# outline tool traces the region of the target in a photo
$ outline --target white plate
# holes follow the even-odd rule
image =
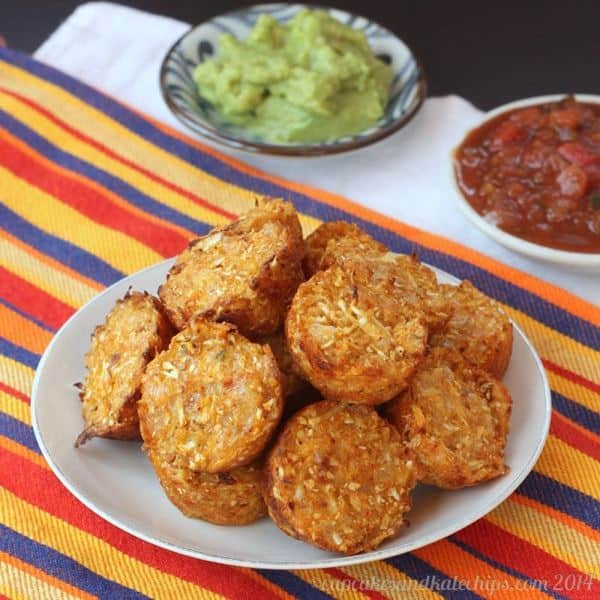
[[[503,113],[519,108],[545,103],[558,101],[568,94],[556,94],[522,99],[498,107],[484,115],[481,120],[466,132],[449,156],[448,167],[450,186],[455,194],[459,209],[468,219],[484,233],[502,245],[514,251],[534,259],[578,269],[598,272],[600,268],[600,253],[583,253],[560,250],[533,243],[510,234],[504,231],[488,221],[477,212],[465,198],[458,184],[455,173],[455,152],[470,132],[492,119]],[[600,104],[600,95],[574,94],[576,99],[581,102]]]
[[[396,538],[385,543],[375,551],[348,557],[325,552],[286,536],[267,518],[248,526],[236,527],[218,526],[184,517],[166,498],[138,443],[95,439],[80,449],[74,449],[73,443],[83,426],[78,395],[72,384],[85,378],[84,360],[93,328],[103,321],[117,299],[123,296],[129,287],[155,293],[173,261],[165,261],[116,283],[83,307],[58,332],[42,357],[33,385],[31,409],[34,432],[44,456],[59,479],[75,496],[93,511],[116,526],[146,541],[179,553],[211,561],[248,567],[277,569],[320,568],[355,564],[398,555],[441,539],[468,525],[489,512],[513,492],[533,467],[542,449],[549,427],[551,407],[549,387],[540,361],[529,341],[516,325],[511,363],[504,380],[511,392],[514,404],[505,461],[512,468],[507,475],[479,486],[451,492],[420,486],[415,490],[413,508],[409,515],[410,525]],[[444,282],[458,283],[452,276],[438,271],[439,278]]]

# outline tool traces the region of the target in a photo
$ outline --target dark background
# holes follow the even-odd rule
[[[490,0],[471,1],[446,0],[337,1],[327,0],[327,4],[368,16],[397,33],[409,44],[424,65],[429,84],[429,95],[460,94],[485,110],[513,99],[549,93],[572,92],[600,94],[600,0],[563,0],[559,2],[532,0]],[[0,33],[11,47],[33,52],[41,43],[80,2],[73,0],[0,0]],[[170,0],[123,1],[122,3],[193,23],[198,23],[209,17],[252,2],[236,1]],[[140,36],[144,32],[131,32]]]

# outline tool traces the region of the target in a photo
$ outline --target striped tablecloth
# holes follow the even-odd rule
[[[370,597],[429,597],[600,597],[600,309],[568,293],[449,241],[383,217],[339,197],[258,172],[142,116],[73,79],[14,51],[0,50],[0,593],[12,598],[132,598],[143,597],[170,598]],[[486,517],[445,540],[389,560],[340,569],[289,571],[255,570],[223,566],[183,557],[139,540],[115,528],[80,504],[56,479],[39,452],[31,429],[29,397],[36,364],[54,333],[76,309],[114,281],[180,251],[191,238],[229,220],[248,207],[257,193],[293,199],[307,231],[323,220],[352,219],[397,252],[417,251],[422,259],[461,278],[467,278],[501,302],[533,342],[543,360],[551,384],[554,406],[550,436],[538,464],[516,493]]]

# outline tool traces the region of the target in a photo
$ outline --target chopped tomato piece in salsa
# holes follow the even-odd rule
[[[476,211],[509,233],[535,243],[570,251],[600,253],[600,104],[583,103],[570,96],[561,101],[532,106],[503,113],[469,133],[455,153],[455,171],[463,194]]]

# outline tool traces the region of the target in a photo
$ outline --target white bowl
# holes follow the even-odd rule
[[[514,251],[532,258],[547,262],[579,269],[600,271],[600,253],[583,253],[560,250],[533,243],[507,233],[483,218],[469,203],[464,196],[458,184],[455,171],[455,153],[459,146],[470,133],[488,121],[503,113],[519,108],[556,101],[563,98],[569,94],[554,94],[523,99],[511,102],[498,107],[484,115],[481,120],[465,133],[454,147],[450,155],[448,163],[448,171],[451,187],[455,193],[458,205],[462,213],[476,226],[483,232],[500,244]],[[573,94],[579,102],[595,103],[600,104],[600,96],[587,94]]]
[[[191,29],[175,42],[164,58],[160,72],[160,88],[165,102],[176,118],[196,133],[210,140],[238,149],[259,153],[289,156],[312,156],[325,155],[357,149],[387,137],[408,123],[420,109],[426,96],[425,74],[418,60],[408,46],[392,32],[365,18],[342,10],[321,6],[317,7],[348,26],[363,32],[372,50],[393,69],[394,76],[385,112],[377,122],[367,129],[356,134],[321,142],[303,143],[266,142],[250,132],[225,120],[214,107],[200,96],[192,74],[197,65],[214,56],[218,48],[220,36],[226,31],[239,39],[245,39],[261,15],[268,14],[281,23],[286,23],[301,10],[316,7],[309,4],[257,4],[215,17]]]

